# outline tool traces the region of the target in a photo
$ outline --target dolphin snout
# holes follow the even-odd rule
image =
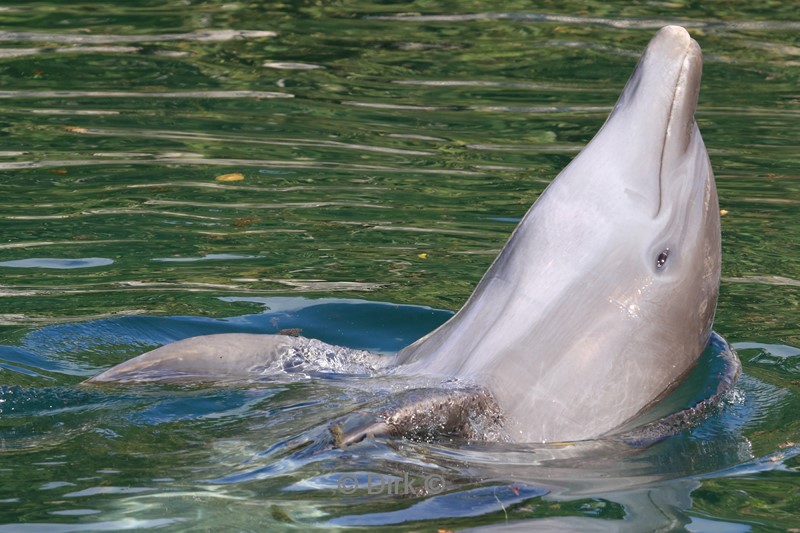
[[[651,41],[622,93],[605,125],[585,151],[588,159],[605,158],[604,154],[614,153],[614,159],[608,166],[627,195],[654,219],[661,212],[669,186],[665,183],[681,164],[694,136],[694,113],[697,105],[702,67],[702,57],[699,46],[683,27],[668,26],[661,29]]]
[[[677,80],[675,84],[662,154],[662,168],[666,159],[678,157],[685,153],[693,134],[694,116],[697,107],[702,69],[702,54],[699,46],[694,40],[690,40],[683,58]]]

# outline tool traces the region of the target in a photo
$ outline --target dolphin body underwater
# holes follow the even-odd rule
[[[440,380],[441,388],[422,388],[396,397],[374,416],[331,426],[339,444],[348,444],[369,435],[409,435],[423,431],[460,433],[478,439],[485,437],[475,429],[477,417],[497,424],[505,441],[539,443],[596,439],[612,435],[666,396],[689,374],[710,341],[720,345],[727,364],[717,392],[702,405],[689,408],[690,415],[713,406],[738,377],[739,363],[733,351],[711,330],[719,288],[721,253],[718,199],[709,159],[694,117],[703,65],[699,46],[682,27],[666,26],[653,37],[609,117],[594,138],[535,201],[462,309],[444,324],[392,357],[328,345],[317,340],[279,335],[223,334],[196,337],[172,343],[115,366],[87,382],[247,382],[294,369],[388,376],[423,376]],[[669,417],[650,429],[664,436],[686,427]]]

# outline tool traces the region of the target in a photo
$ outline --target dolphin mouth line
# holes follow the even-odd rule
[[[659,168],[658,183],[658,189],[659,193],[657,209],[654,218],[660,214],[663,201],[663,184],[664,162],[664,156],[675,116],[676,97],[681,86],[686,84],[687,72],[689,69],[687,59],[692,48],[692,39],[688,43],[681,59],[681,68],[679,72],[673,88],[673,93],[668,114],[668,119],[662,142]]]

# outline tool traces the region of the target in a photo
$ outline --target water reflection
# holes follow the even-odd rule
[[[75,44],[94,44],[117,43],[190,41],[195,42],[220,42],[238,39],[259,39],[276,37],[277,33],[272,31],[254,30],[240,30],[224,29],[222,30],[202,30],[184,33],[178,33],[131,35],[123,35],[76,33],[75,34],[16,31],[0,31],[0,42],[51,42]]]
[[[554,15],[539,13],[519,13],[486,12],[465,14],[411,15],[406,14],[370,17],[380,20],[387,20],[405,22],[464,22],[486,20],[510,20],[524,22],[555,22],[569,24],[594,24],[623,29],[650,29],[655,30],[668,25],[679,25],[689,29],[698,29],[713,30],[717,29],[732,30],[787,30],[800,29],[800,22],[788,21],[751,21],[747,20],[727,21],[704,21],[681,18],[641,19],[621,18],[607,18],[586,16]]]
[[[38,268],[63,269],[88,268],[111,265],[114,261],[108,258],[81,258],[77,259],[57,258],[30,258],[17,260],[0,262],[0,267],[15,268]]]

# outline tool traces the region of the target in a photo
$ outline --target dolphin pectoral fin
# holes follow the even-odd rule
[[[334,448],[342,449],[362,441],[367,438],[391,437],[398,436],[397,428],[387,423],[383,418],[378,415],[367,413],[354,413],[347,416],[343,419],[330,425],[328,429],[332,442]]]
[[[280,359],[282,354],[286,354],[294,342],[292,337],[277,335],[233,334],[218,334],[188,338],[168,344],[117,365],[85,382],[89,383],[112,382],[123,383],[160,382],[202,382],[223,379],[231,380],[236,378],[253,377],[260,368],[265,368]]]
[[[375,372],[387,363],[387,358],[364,351],[334,346],[315,339],[282,335],[262,334],[238,334],[220,334],[195,337],[171,343],[124,362],[84,382],[89,383],[101,383],[105,382],[126,383],[158,382],[165,383],[220,382],[230,383],[249,382],[290,373],[331,373],[370,374]]]
[[[362,411],[345,416],[328,427],[335,447],[342,448],[371,437],[401,437],[413,440],[431,441],[447,437],[487,441],[508,441],[503,431],[503,414],[490,393],[482,388],[466,388],[462,389],[415,389],[394,397],[388,404],[384,404],[366,413]]]

